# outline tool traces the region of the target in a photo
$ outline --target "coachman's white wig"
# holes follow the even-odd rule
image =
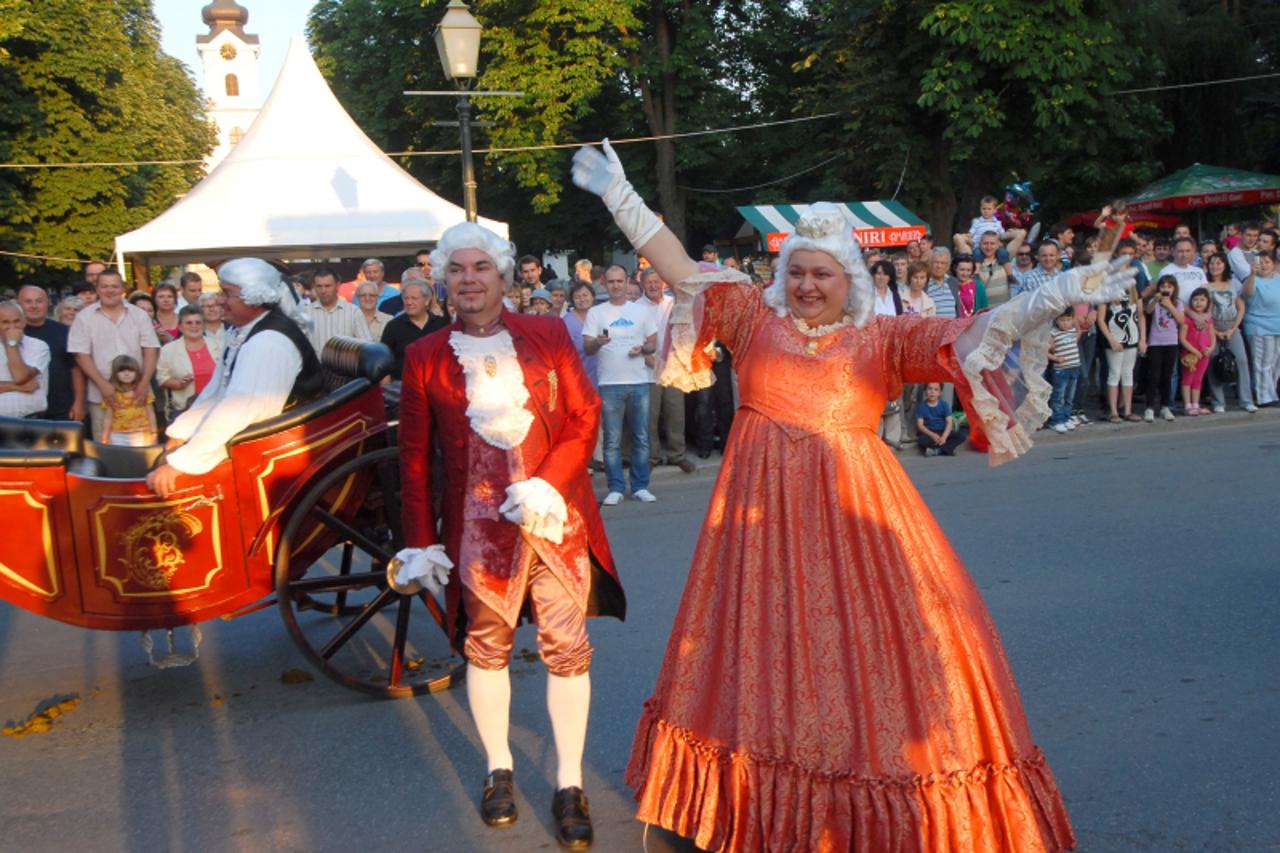
[[[311,327],[311,315],[301,306],[293,288],[272,265],[258,258],[238,258],[226,262],[218,268],[218,278],[222,283],[240,287],[240,300],[249,306],[278,305],[284,313],[305,331]]]
[[[874,318],[874,286],[853,233],[853,225],[842,208],[832,203],[820,202],[811,205],[797,223],[794,231],[784,242],[780,251],[778,270],[773,283],[764,292],[765,301],[781,316],[787,316],[786,280],[791,253],[799,248],[823,252],[837,261],[850,277],[851,284],[845,303],[845,311],[852,319],[853,325],[863,327]]]
[[[477,223],[463,222],[449,228],[444,232],[430,256],[434,279],[445,282],[447,268],[454,252],[464,249],[475,249],[483,252],[492,258],[508,286],[513,284],[516,253],[514,244]]]

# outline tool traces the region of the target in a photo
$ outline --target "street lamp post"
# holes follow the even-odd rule
[[[462,175],[464,195],[464,208],[467,220],[473,222],[477,220],[476,184],[472,159],[470,86],[476,76],[482,27],[462,0],[450,0],[445,14],[435,32],[435,40],[446,78],[453,81],[458,92],[457,103],[462,149]]]

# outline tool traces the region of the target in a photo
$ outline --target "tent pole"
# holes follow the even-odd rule
[[[149,292],[151,287],[149,276],[149,266],[144,259],[134,256],[130,258],[130,263],[135,290],[143,290]]]

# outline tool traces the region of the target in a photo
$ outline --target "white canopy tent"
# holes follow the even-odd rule
[[[217,168],[172,207],[147,224],[116,239],[115,249],[122,268],[126,258],[138,264],[215,263],[240,256],[286,259],[408,255],[436,241],[447,227],[465,220],[464,210],[433,193],[386,156],[360,129],[337,101],[311,56],[303,39],[295,37],[272,92],[245,136]],[[481,218],[480,223],[505,236],[507,224]]]

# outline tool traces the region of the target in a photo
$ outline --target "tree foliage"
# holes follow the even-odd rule
[[[662,136],[836,111],[841,119],[618,146],[632,181],[690,244],[731,234],[741,225],[734,204],[898,196],[945,232],[976,211],[977,199],[1016,177],[1034,179],[1046,217],[1094,206],[1194,160],[1280,171],[1280,90],[1270,82],[1144,94],[1124,90],[1280,70],[1280,7],[1268,0],[1157,0],[1121,8],[1101,0],[944,0],[474,0],[474,11],[485,26],[479,88],[525,91],[524,99],[477,99],[480,116],[494,125],[476,130],[478,147],[537,147],[610,136]],[[447,100],[403,98],[404,88],[446,89],[431,36],[444,11],[445,0],[319,0],[311,18],[311,43],[339,98],[377,143],[389,150],[455,149],[457,129],[431,123],[453,115]],[[595,202],[567,185],[570,149],[492,153],[478,164],[481,210],[511,223],[514,237],[524,248],[591,249],[617,236]],[[457,158],[443,156],[401,160],[420,179],[454,201],[460,197]]]
[[[1158,112],[1142,102],[1119,99],[1111,94],[1134,80],[1151,59],[1145,50],[1127,43],[1100,1],[1052,0],[1032,7],[1017,0],[958,0],[941,3],[887,0],[862,4],[857,14],[848,15],[848,3],[819,3],[826,22],[800,65],[807,75],[806,100],[815,106],[832,102],[846,104],[851,112],[843,130],[859,151],[864,177],[850,181],[884,197],[893,193],[901,180],[902,199],[922,212],[938,231],[949,233],[962,207],[966,217],[981,195],[994,190],[1014,174],[1062,189],[1067,174],[1074,190],[1092,194],[1121,172],[1136,180],[1148,177],[1152,167],[1151,144],[1165,131]]]
[[[639,21],[635,14],[638,0],[478,0],[476,13],[485,25],[480,88],[495,91],[524,91],[524,98],[484,98],[479,105],[482,115],[495,123],[490,134],[494,147],[521,147],[553,145],[573,140],[569,134],[591,110],[605,87],[624,67],[624,52],[636,46]],[[518,184],[533,191],[532,204],[536,213],[545,213],[559,201],[565,176],[565,156],[547,150],[507,152],[491,158],[514,170]]]
[[[6,20],[0,33],[0,155],[6,162],[41,163],[203,159],[214,141],[199,93],[179,62],[161,52],[158,27],[148,0],[119,0],[110,4],[85,0],[47,0],[34,7],[25,3],[27,15]],[[109,258],[115,237],[141,225],[168,207],[202,175],[202,164],[15,170],[0,173],[0,245],[11,251],[71,258]],[[27,274],[39,266],[19,259],[11,272]],[[49,267],[73,270],[78,264],[50,262]]]

